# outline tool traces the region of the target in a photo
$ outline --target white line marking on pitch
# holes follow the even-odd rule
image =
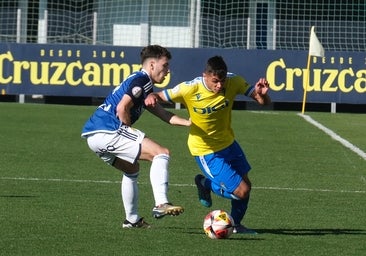
[[[52,178],[48,179],[42,178],[27,177],[29,178],[23,177],[0,177],[0,180],[10,180],[31,181],[35,181],[58,182],[62,182],[85,183],[97,183],[112,184],[116,184],[121,183],[120,181],[100,180],[82,180],[62,179]],[[362,191],[354,190],[356,191],[348,190],[342,190],[320,189],[299,188],[279,187],[257,187],[253,186],[253,189],[268,190],[277,190],[284,191],[282,190],[293,191],[323,192],[344,193],[366,193],[366,191]],[[177,187],[195,187],[195,185],[191,184],[169,184],[170,186]],[[148,183],[144,182],[139,182],[139,184],[144,185],[148,185]]]
[[[348,141],[344,139],[334,132],[313,119],[309,116],[307,115],[299,114],[297,115],[301,116],[307,121],[326,133],[327,134],[332,138],[351,150],[357,154],[362,158],[365,160],[366,160],[366,153]]]

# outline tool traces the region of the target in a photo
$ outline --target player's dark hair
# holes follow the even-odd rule
[[[206,66],[204,72],[208,74],[212,74],[219,77],[220,78],[225,78],[227,74],[228,68],[227,70],[227,66],[225,62],[221,56],[216,56],[209,58],[206,64]]]
[[[171,54],[166,48],[159,45],[151,45],[144,47],[141,51],[140,55],[141,59],[141,63],[143,64],[146,59],[150,58],[154,58],[159,59],[162,57],[166,57],[170,60],[172,58]]]

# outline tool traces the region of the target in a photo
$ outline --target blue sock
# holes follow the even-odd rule
[[[250,194],[243,200],[238,200],[232,199],[231,202],[232,209],[231,211],[231,215],[236,225],[239,225],[244,217],[245,214],[248,207],[249,200]]]
[[[206,178],[204,180],[204,184],[202,184],[205,188],[210,190],[211,191],[212,190],[211,183],[212,183],[210,179]]]

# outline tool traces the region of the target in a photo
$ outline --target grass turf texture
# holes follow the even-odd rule
[[[293,112],[265,112],[233,111],[233,125],[237,139],[244,149],[253,168],[250,174],[253,185],[250,205],[245,221],[246,225],[257,230],[260,234],[256,236],[234,234],[228,240],[211,240],[204,235],[202,225],[204,216],[212,209],[230,209],[229,201],[213,195],[213,207],[209,209],[199,206],[193,179],[199,171],[186,146],[187,129],[183,127],[171,127],[146,112],[135,126],[171,150],[169,195],[172,202],[185,206],[184,215],[156,220],[151,217],[153,199],[148,176],[148,163],[142,162],[139,180],[140,194],[140,213],[154,227],[148,230],[127,230],[120,228],[124,217],[120,200],[120,173],[102,162],[88,148],[85,141],[80,138],[80,129],[95,107],[0,103],[0,132],[1,136],[0,159],[0,220],[1,224],[0,241],[1,255],[206,255],[362,255],[366,250],[366,194],[366,161],[334,140]],[[366,115],[357,114],[306,113],[316,120],[334,131],[364,151],[366,150]],[[179,115],[186,115],[185,110],[179,110]]]

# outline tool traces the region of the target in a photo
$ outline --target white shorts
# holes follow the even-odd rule
[[[93,151],[104,161],[111,165],[112,165],[117,157],[133,164],[137,161],[141,151],[141,143],[146,134],[141,131],[127,126],[123,126],[118,130],[111,133],[100,132],[92,134],[87,137],[87,141],[89,148]]]

